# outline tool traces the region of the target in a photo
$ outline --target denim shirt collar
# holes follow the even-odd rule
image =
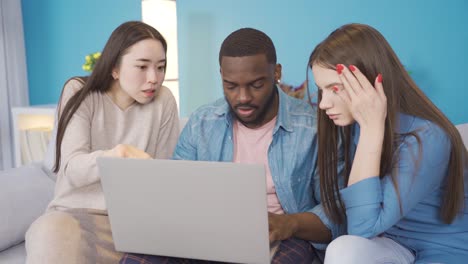
[[[278,108],[277,119],[273,132],[274,135],[280,127],[289,132],[292,132],[293,130],[290,117],[288,114],[288,110],[290,106],[290,102],[292,98],[276,85],[276,88],[278,92],[279,100],[279,104]],[[220,104],[213,112],[219,116],[225,116],[226,125],[231,128],[233,118],[230,110],[230,106],[224,98],[224,103]]]

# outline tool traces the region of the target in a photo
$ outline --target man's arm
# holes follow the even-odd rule
[[[312,173],[312,186],[315,200],[318,204],[316,205],[306,212],[291,214],[278,215],[269,213],[270,237],[270,241],[287,239],[293,237],[313,242],[315,247],[322,249],[324,249],[328,243],[335,238],[345,233],[346,224],[337,224],[330,220],[325,212],[321,203],[320,190],[320,179],[317,166],[316,165]],[[338,164],[338,172],[339,174],[343,173],[344,167],[344,161]],[[314,156],[316,157],[317,153],[315,151]],[[342,181],[339,186],[343,186]]]
[[[332,234],[330,230],[321,220],[317,215],[309,212],[303,212],[305,213],[287,214],[282,215],[270,213],[269,214],[270,241],[283,240],[293,237],[318,243],[329,243],[332,238]]]

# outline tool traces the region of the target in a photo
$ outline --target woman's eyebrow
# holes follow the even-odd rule
[[[140,59],[136,59],[136,61],[147,62],[151,62],[151,61],[150,59],[142,58],[138,58]],[[157,63],[161,63],[164,62],[165,64],[166,60],[167,59],[162,59],[158,61],[157,62]]]

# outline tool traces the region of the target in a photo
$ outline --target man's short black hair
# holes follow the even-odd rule
[[[233,57],[238,57],[251,56],[261,54],[265,54],[267,59],[268,63],[275,64],[277,60],[276,55],[276,51],[273,43],[271,39],[264,32],[251,28],[242,28],[231,33],[223,42],[220,50],[219,57],[219,62],[221,66],[222,56]]]

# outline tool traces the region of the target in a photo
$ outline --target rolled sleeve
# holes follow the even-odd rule
[[[375,204],[379,204],[383,201],[382,195],[382,191],[380,179],[377,177],[373,177],[361,181],[354,184],[346,188],[340,190],[341,196],[345,204],[347,210],[356,207]]]
[[[357,235],[370,238],[376,235],[376,230],[375,226],[378,221],[383,199],[381,182],[379,177],[373,177],[361,181],[341,190],[340,192],[346,208],[348,233],[351,235]]]

